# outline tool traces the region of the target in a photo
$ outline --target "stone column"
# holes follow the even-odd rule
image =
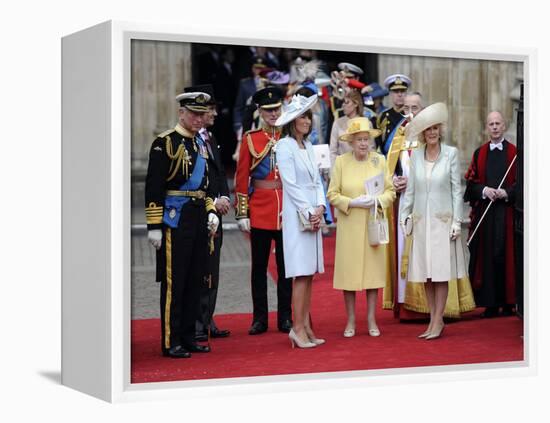
[[[132,58],[131,71],[131,119],[132,171],[137,174],[141,174],[146,171],[149,147],[156,135],[175,126],[178,120],[178,106],[175,97],[182,92],[184,87],[191,84],[191,43],[138,40],[133,40],[131,48]]]
[[[447,138],[446,142],[459,148],[463,163],[463,171],[469,162],[474,150],[487,140],[485,129],[485,120],[488,113],[493,110],[502,111],[508,127],[506,138],[515,143],[516,114],[519,82],[523,75],[523,63],[513,62],[444,58],[398,55],[379,55],[378,69],[381,82],[389,75],[395,73],[403,73],[411,77],[413,84],[410,90],[421,92],[425,106],[440,101],[447,104],[449,108],[449,117]],[[389,106],[388,99],[385,104]]]

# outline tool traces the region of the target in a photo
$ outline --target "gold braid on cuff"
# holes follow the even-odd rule
[[[240,193],[236,193],[237,201],[237,208],[235,217],[238,219],[244,218],[248,218],[248,196],[244,194]]]
[[[152,202],[145,209],[147,224],[161,224],[163,219],[163,206],[157,206],[156,203]]]

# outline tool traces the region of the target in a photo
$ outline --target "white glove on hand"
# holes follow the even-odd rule
[[[403,220],[400,221],[400,226],[403,233],[404,237],[406,237],[412,234],[412,215],[409,215],[408,217]]]
[[[148,239],[152,246],[157,250],[161,248],[162,242],[162,230],[158,229],[154,229],[156,230],[149,230],[148,233]]]
[[[403,236],[405,237],[407,236],[407,232],[406,228],[405,221],[403,221],[403,220],[399,222],[399,225],[401,229]]]
[[[215,213],[209,213],[207,227],[210,233],[211,234],[217,233],[216,232],[219,225],[219,219]]]
[[[250,232],[250,219],[248,218],[241,218],[243,219],[238,219],[237,221],[239,228],[242,232]]]
[[[369,208],[373,206],[375,202],[373,197],[369,195],[362,195],[360,196],[355,198],[351,200],[349,206],[353,208],[353,207],[360,208]]]
[[[460,223],[456,222],[454,222],[451,227],[450,234],[450,239],[454,241],[455,240],[461,235],[461,228]]]

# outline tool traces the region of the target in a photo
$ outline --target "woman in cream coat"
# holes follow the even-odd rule
[[[337,157],[335,163],[327,196],[329,200],[339,211],[336,240],[336,252],[333,287],[343,291],[347,315],[347,323],[344,333],[344,337],[352,337],[355,333],[355,292],[366,290],[368,310],[367,316],[369,335],[379,336],[380,332],[376,323],[375,316],[378,288],[384,288],[386,280],[386,245],[370,246],[367,232],[367,222],[375,208],[375,197],[366,193],[365,180],[382,174],[384,187],[382,192],[376,199],[382,209],[388,208],[395,199],[396,194],[390,176],[386,173],[385,157],[371,150],[370,142],[381,133],[378,129],[373,129],[370,120],[364,117],[350,119],[346,133],[341,136],[342,140],[351,144],[352,151]]]
[[[444,103],[436,103],[421,111],[406,128],[406,135],[408,139],[418,135],[418,139],[425,144],[414,151],[411,156],[409,180],[400,211],[400,218],[403,229],[412,222],[412,247],[409,260],[408,279],[409,283],[424,283],[430,314],[430,322],[426,331],[418,337],[428,339],[434,339],[440,336],[444,328],[443,315],[449,292],[449,281],[453,281],[453,296],[457,291],[457,279],[461,286],[459,298],[461,311],[466,311],[475,307],[471,287],[467,278],[464,250],[460,239],[463,205],[458,149],[441,143],[448,114]],[[413,221],[406,222],[406,218]]]
[[[293,346],[297,345],[301,348],[310,348],[325,343],[323,339],[316,338],[311,327],[309,316],[313,275],[324,271],[322,236],[320,231],[321,219],[325,210],[325,198],[320,174],[316,164],[313,148],[307,137],[311,131],[312,121],[311,109],[317,100],[317,96],[306,97],[296,94],[275,125],[282,126],[285,137],[278,141],[276,148],[276,159],[283,186],[283,246],[286,278],[294,277],[292,302],[294,322],[289,337]],[[311,230],[302,230],[300,216],[311,224]]]

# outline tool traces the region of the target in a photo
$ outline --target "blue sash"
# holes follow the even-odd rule
[[[271,153],[269,152],[254,169],[249,176],[253,179],[262,180],[266,178],[272,170],[270,166],[271,157]],[[254,189],[251,183],[247,194],[250,196],[254,193]]]
[[[402,118],[389,135],[384,144],[382,147],[382,152],[386,157],[390,149],[393,139],[397,130],[402,124],[406,118]]]
[[[177,228],[181,214],[182,207],[191,199],[188,197],[167,195],[165,199],[165,207],[163,217],[163,222],[168,226],[172,228]],[[204,176],[206,165],[206,160],[199,151],[196,156],[196,161],[191,175],[188,179],[179,189],[181,191],[194,191],[198,189]],[[195,140],[201,149],[205,148],[203,140],[199,136],[195,136]]]

